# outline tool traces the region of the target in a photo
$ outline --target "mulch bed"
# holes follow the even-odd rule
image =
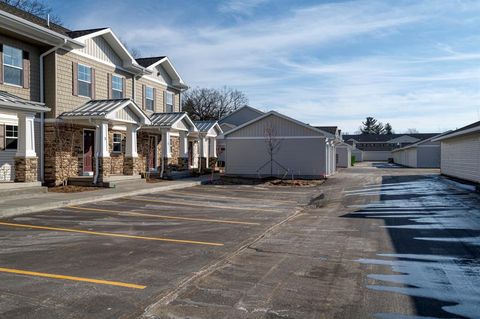
[[[57,186],[48,188],[48,192],[63,193],[72,193],[83,192],[94,191],[99,190],[104,188],[100,187],[93,187],[81,186],[71,185],[68,185],[64,186]]]

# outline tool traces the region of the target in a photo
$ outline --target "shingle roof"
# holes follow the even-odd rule
[[[92,117],[92,118],[96,117],[100,118],[105,116],[118,107],[128,101],[135,103],[131,99],[127,98],[125,99],[121,99],[99,100],[91,100],[76,109],[67,112],[63,112],[59,117]]]
[[[314,127],[331,134],[334,135],[336,134],[338,127],[336,126],[314,126]]]
[[[76,38],[93,33],[103,30],[108,29],[109,28],[105,27],[103,28],[99,28],[82,30],[78,30],[70,31],[66,32],[67,35],[72,38]]]
[[[137,58],[136,60],[138,64],[144,67],[148,67],[157,62],[165,58],[167,56],[157,56],[159,57],[155,57]]]
[[[171,113],[155,113],[150,116],[151,124],[151,125],[155,126],[166,127],[170,127],[173,125],[184,116],[187,114],[184,112],[173,112]]]
[[[29,108],[36,109],[40,111],[46,111],[50,110],[49,108],[45,107],[44,103],[36,102],[24,99],[4,91],[0,91],[0,105],[2,105],[2,103],[7,104],[13,107],[18,107],[19,109],[24,108]]]
[[[449,132],[449,134],[448,135],[461,132],[475,127],[480,126],[480,121],[473,123],[466,126],[460,128],[456,130]]]
[[[193,121],[194,124],[201,133],[205,133],[207,132],[213,127],[217,124],[217,121]]]
[[[421,140],[427,139],[435,136],[440,133],[413,133],[411,134],[365,134],[347,135],[343,135],[343,140],[348,141],[346,140],[353,139],[358,142],[364,143],[365,142],[387,142],[393,139],[404,136],[409,136]]]
[[[44,27],[56,32],[66,35],[70,30],[58,24],[50,22],[47,26],[47,20],[25,11],[0,1],[0,9],[6,12],[14,15],[36,24],[40,26]]]

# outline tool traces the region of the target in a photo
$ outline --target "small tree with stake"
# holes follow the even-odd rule
[[[274,156],[277,154],[281,147],[282,140],[277,137],[277,132],[275,127],[272,123],[266,127],[264,131],[266,147],[269,158],[270,159],[257,170],[258,175],[262,169],[268,165],[270,165],[270,176],[274,176],[273,171],[273,165],[275,164],[285,170],[285,175],[288,174],[288,169],[275,160]]]

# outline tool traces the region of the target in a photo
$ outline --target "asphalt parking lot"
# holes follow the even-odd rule
[[[271,227],[283,221],[297,212],[300,206],[318,193],[319,189],[249,186],[222,186],[206,185],[191,188],[75,206],[0,220],[0,282],[0,318],[132,318],[141,315],[147,306],[176,289],[241,247],[253,241]]]

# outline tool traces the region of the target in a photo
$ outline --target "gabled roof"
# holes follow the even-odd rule
[[[277,116],[281,118],[294,123],[298,125],[313,131],[322,135],[328,138],[332,138],[336,137],[327,132],[318,129],[305,123],[299,121],[282,114],[275,111],[270,111],[268,112],[263,114],[263,115],[256,118],[237,127],[223,134],[225,135],[222,135],[226,137],[229,135],[235,132],[240,130],[245,127],[248,126],[265,118],[272,115]]]
[[[213,129],[215,130],[217,135],[219,135],[223,133],[223,132],[219,124],[218,125],[218,121],[194,121],[194,123],[200,133],[208,133]]]
[[[473,133],[478,132],[480,132],[480,121],[478,121],[453,131],[449,132],[446,134],[442,136],[435,138],[434,141],[440,141],[459,136]]]
[[[331,134],[336,135],[338,128],[337,126],[314,126],[317,128],[323,131],[327,132]]]
[[[35,102],[24,99],[4,91],[0,91],[0,105],[2,108],[6,108],[14,110],[32,111],[37,112],[43,112],[50,111],[50,108],[46,107],[44,103]]]
[[[155,113],[150,116],[151,123],[150,125],[160,128],[164,128],[168,129],[173,128],[181,121],[185,121],[192,127],[192,131],[198,131],[194,124],[188,116],[186,112],[172,112],[170,113]]]
[[[114,119],[113,116],[116,112],[124,108],[128,107],[139,117],[141,124],[150,124],[150,120],[146,114],[142,110],[133,100],[129,98],[123,99],[92,100],[91,100],[77,108],[72,111],[64,112],[60,116],[60,118],[69,119]]]
[[[74,37],[74,39],[84,44],[86,40],[100,36],[102,36],[108,44],[123,61],[123,67],[137,73],[149,73],[151,72],[146,72],[145,68],[138,64],[131,54],[115,34],[110,28],[99,28],[95,29],[73,31],[69,33]]]
[[[151,72],[153,72],[155,68],[159,65],[163,67],[170,77],[172,79],[173,85],[182,89],[188,89],[188,87],[183,80],[178,72],[177,72],[172,63],[167,56],[160,56],[156,57],[136,58],[137,63]]]
[[[69,30],[65,33],[72,38],[76,38],[91,34],[92,33],[93,33],[107,29],[109,28],[105,27],[104,28],[100,28],[81,30],[77,30],[71,31]]]
[[[422,140],[433,137],[440,133],[415,133],[407,134],[361,134],[347,135],[343,135],[343,139],[346,141],[352,139],[357,142],[364,143],[383,142],[387,142],[394,139],[404,136],[408,136],[417,139]]]
[[[441,137],[449,133],[450,131],[442,133],[441,133],[427,139],[422,140],[418,142],[399,148],[393,150],[392,152],[414,148],[420,145],[431,142],[436,142],[437,140],[437,138]]]
[[[255,108],[251,107],[247,105],[245,105],[228,114],[219,120],[220,125],[221,124],[224,123],[228,123],[228,118],[242,111],[243,110],[248,110],[253,111],[253,112],[258,114],[259,116],[265,114],[265,113]]]

